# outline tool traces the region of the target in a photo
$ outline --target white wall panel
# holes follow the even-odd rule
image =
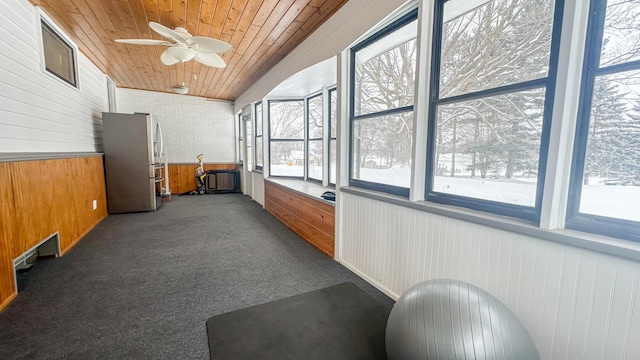
[[[252,176],[250,178],[252,182],[252,199],[264,207],[265,201],[265,193],[264,178],[262,173],[256,172],[251,172]]]
[[[0,87],[0,152],[88,152],[101,151],[102,122],[101,113],[107,109],[107,92],[105,75],[81,53],[78,54],[78,79],[80,90],[74,88],[42,70],[40,48],[38,41],[39,17],[27,0],[0,0]]]
[[[340,220],[343,230],[341,240],[344,264],[396,298],[412,285],[423,280],[441,278],[452,278],[472,283],[492,293],[506,304],[525,325],[537,346],[542,359],[640,359],[640,283],[640,264],[634,261],[561,244],[382,202],[342,192],[341,201],[344,208],[344,218]]]
[[[245,174],[245,176],[243,184],[244,191],[243,193],[248,196],[253,197],[253,172],[245,171],[247,170],[243,168],[243,170]]]
[[[198,154],[204,154],[204,163],[236,163],[236,150],[235,119],[232,102],[212,100],[200,97],[118,88],[116,105],[119,112],[126,113],[140,112],[152,114],[162,126],[169,162],[174,163],[196,163]]]

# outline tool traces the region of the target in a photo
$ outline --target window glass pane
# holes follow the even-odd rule
[[[252,124],[250,120],[250,117],[245,117],[246,132],[246,136],[245,140],[247,149],[247,168],[250,172],[253,168],[253,159],[252,136]]]
[[[309,139],[319,139],[323,137],[323,104],[322,95],[308,99],[308,133]]]
[[[416,50],[417,20],[412,22],[358,51],[355,56],[354,115],[367,114],[412,105],[414,101],[414,89]]]
[[[440,98],[444,98],[545,77],[548,73],[554,6],[554,0],[493,0],[444,24],[441,54],[440,77]]]
[[[607,4],[600,65],[602,67],[623,63],[631,61],[640,60],[640,18],[640,0],[608,0]]]
[[[42,30],[42,37],[45,62],[45,66],[47,70],[61,79],[74,86],[76,86],[76,79],[73,48],[68,44],[54,31],[43,21],[41,22]]]
[[[252,125],[248,118],[249,117],[245,118],[246,132],[246,140],[247,146],[252,146],[252,136],[253,138],[252,129]]]
[[[256,155],[255,162],[256,167],[262,167],[263,165],[263,137],[259,136],[261,137],[256,137],[255,142],[255,151]]]
[[[336,114],[337,98],[337,94],[336,90],[332,90],[329,92],[330,96],[330,115],[329,113],[330,119],[330,137],[332,138],[336,138],[337,131],[336,128],[337,121]]]
[[[304,101],[282,101],[280,102],[270,102],[270,129],[271,139],[304,139]]]
[[[410,187],[411,168],[410,164],[412,140],[411,136],[413,120],[413,112],[401,113],[354,121],[353,126],[353,142],[352,167],[353,171],[352,178],[372,182],[403,187]]]
[[[583,213],[636,221],[640,221],[640,70],[636,70],[597,77],[594,86],[584,167],[584,174],[579,212]]]
[[[258,103],[255,108],[256,124],[256,136],[260,136],[263,134],[262,129],[262,123],[263,119],[262,110],[262,103]]]
[[[309,148],[308,159],[308,177],[314,179],[318,180],[322,180],[323,172],[323,140],[310,140],[308,143]]]
[[[436,125],[436,151],[433,184],[433,191],[443,193],[526,206],[535,206],[544,99],[545,89],[535,89],[527,91],[442,105],[438,107]]]
[[[332,184],[336,184],[336,140],[331,139],[329,143],[330,161],[329,178],[329,182]]]
[[[288,176],[303,177],[304,173],[304,141],[288,141],[284,142],[276,141],[271,141],[270,146],[270,165],[271,175],[278,176]]]

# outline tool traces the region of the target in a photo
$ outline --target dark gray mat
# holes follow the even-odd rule
[[[235,311],[212,317],[206,322],[211,359],[385,359],[385,329],[389,311],[353,283],[343,283],[338,285]]]

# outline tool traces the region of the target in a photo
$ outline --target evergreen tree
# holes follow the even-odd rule
[[[590,177],[597,177],[612,180],[624,176],[623,171],[627,151],[632,151],[625,146],[629,136],[624,133],[624,129],[620,124],[628,121],[625,117],[627,106],[622,100],[625,95],[620,93],[618,86],[606,77],[599,77],[595,83],[590,117],[588,141],[585,158],[584,177],[584,183],[588,185]]]
[[[640,186],[640,101],[636,101],[627,116],[620,121],[618,138],[620,143],[620,149],[625,151],[620,151],[619,167],[620,175],[624,180],[625,184],[629,185]]]

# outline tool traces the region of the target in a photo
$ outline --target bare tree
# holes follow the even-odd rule
[[[548,72],[553,16],[553,1],[494,0],[445,24],[443,32],[440,78],[440,98],[455,96],[546,77]],[[511,178],[517,170],[535,171],[537,161],[544,95],[544,90],[486,97],[446,105],[445,111],[439,111],[437,125],[438,153],[451,153],[451,177],[456,173],[456,153],[467,153],[471,155],[471,164],[468,169],[473,177],[478,169],[484,179],[490,170]]]

